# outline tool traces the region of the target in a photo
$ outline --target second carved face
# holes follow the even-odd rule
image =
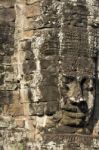
[[[92,78],[86,77],[78,77],[64,76],[63,79],[63,87],[61,91],[62,93],[62,99],[61,108],[63,111],[63,116],[62,122],[64,125],[77,126],[84,126],[88,124],[93,112],[94,102],[94,80]]]

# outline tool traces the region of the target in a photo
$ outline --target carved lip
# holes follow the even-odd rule
[[[71,96],[70,101],[76,103],[85,102],[86,100],[85,99],[81,97],[82,98],[77,99],[73,97],[72,98]]]

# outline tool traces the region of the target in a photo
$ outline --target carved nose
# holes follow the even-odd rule
[[[78,99],[80,99],[82,96],[80,91],[79,91],[76,96],[75,98]]]
[[[77,103],[84,102],[85,101],[83,97],[82,90],[79,84],[78,85],[77,87],[76,87],[74,96],[70,98],[71,101]]]
[[[78,85],[75,97],[76,100],[84,101],[83,100],[82,90],[79,84]]]

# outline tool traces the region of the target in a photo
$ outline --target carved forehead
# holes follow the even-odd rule
[[[65,76],[84,76],[93,77],[94,73],[95,68],[94,70],[94,64],[91,58],[90,59],[86,58],[83,57],[83,59],[81,58],[77,58],[79,57],[75,56],[75,54],[71,57],[68,56],[68,58],[64,57],[64,60],[63,58],[62,63],[63,73],[67,75]]]
[[[68,76],[64,75],[63,77],[63,81],[81,81],[83,80],[92,81],[90,80],[94,81],[96,79],[94,77],[84,76]]]

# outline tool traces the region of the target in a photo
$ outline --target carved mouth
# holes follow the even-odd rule
[[[61,120],[64,125],[78,127],[83,126],[85,121],[86,116],[85,113],[81,112],[82,111],[78,112],[79,111],[75,112],[71,111],[66,110],[68,111],[64,110],[63,113],[63,115],[62,120]]]
[[[72,97],[73,98],[67,98],[66,103],[65,101],[61,108],[64,110],[72,112],[76,112],[75,113],[77,112],[86,113],[88,110],[87,100],[83,99],[85,98],[76,99]]]
[[[71,96],[70,101],[76,103],[85,102],[86,100],[85,99],[81,97],[82,98],[77,99],[73,97],[72,98]]]
[[[78,99],[70,99],[70,101],[71,105],[79,109],[76,109],[78,110],[82,113],[87,113],[88,109],[88,106],[86,100],[82,98]],[[78,112],[79,111],[77,111],[77,112]]]
[[[85,100],[83,99],[79,99],[78,101],[74,99],[70,100],[67,100],[69,101],[65,104],[67,105],[64,105],[63,112],[64,116],[63,119],[64,117],[63,123],[64,121],[65,125],[68,125],[73,126],[71,125],[78,126],[83,126],[85,121],[86,115],[86,113],[88,110],[87,104]],[[66,122],[65,120],[66,118]]]

